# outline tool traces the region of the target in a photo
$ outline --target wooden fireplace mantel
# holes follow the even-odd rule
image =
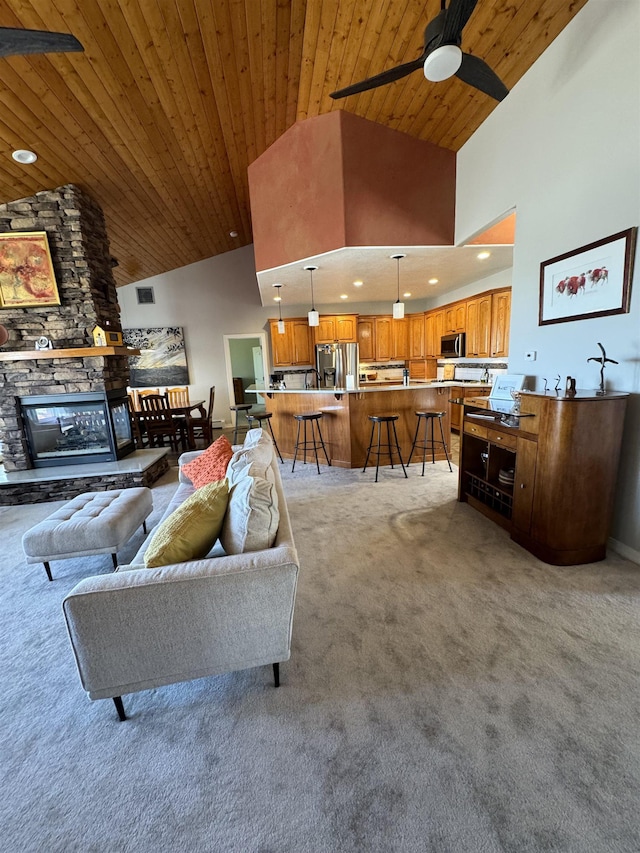
[[[140,354],[140,350],[121,346],[112,346],[98,347],[71,348],[65,349],[25,350],[0,353],[0,361],[44,360],[70,358],[125,356],[135,356]]]

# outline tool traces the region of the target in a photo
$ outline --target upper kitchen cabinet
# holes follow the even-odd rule
[[[509,350],[510,312],[511,308],[511,289],[505,289],[507,290],[494,292],[492,296],[491,331],[491,357],[507,357]]]
[[[307,318],[293,318],[285,320],[285,334],[279,334],[277,327],[277,320],[270,320],[270,332],[274,367],[301,365],[312,365],[315,361],[311,331]]]
[[[375,317],[359,317],[357,323],[357,341],[359,345],[359,360],[362,362],[371,362],[375,360]]]
[[[467,324],[467,302],[464,301],[445,306],[444,313],[444,323],[443,334],[451,334],[465,332]]]
[[[425,313],[425,356],[428,358],[435,358],[440,357],[441,343],[441,338],[443,334],[445,315],[444,308],[431,311]]]
[[[421,313],[417,314],[409,315],[408,319],[409,325],[408,359],[421,359],[425,357],[425,315]]]
[[[394,345],[393,336],[392,317],[383,316],[375,317],[375,361],[391,361],[394,357]]]
[[[467,301],[466,306],[467,310],[466,327],[466,357],[486,358],[490,356],[491,335],[492,298],[489,292]]]
[[[315,343],[356,342],[358,339],[357,327],[358,321],[357,315],[321,315],[319,319],[319,324],[315,331]]]
[[[409,340],[409,324],[408,317],[398,320],[388,316],[375,316],[374,321],[375,335],[374,360],[378,362],[391,361],[403,361],[408,358]],[[360,361],[367,360],[360,350]]]
[[[410,328],[409,317],[401,319],[392,319],[392,335],[393,359],[398,361],[401,360],[407,360],[409,357],[409,348]]]

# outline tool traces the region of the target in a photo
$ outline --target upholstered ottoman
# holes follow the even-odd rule
[[[142,525],[146,534],[146,520],[153,508],[151,490],[145,487],[130,488],[86,493],[74,498],[24,534],[22,543],[27,563],[43,562],[49,581],[52,580],[49,561],[111,552],[115,570],[117,566],[117,550],[128,541],[137,528]]]

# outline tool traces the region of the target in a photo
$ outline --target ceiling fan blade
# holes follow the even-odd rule
[[[82,45],[72,34],[32,30],[0,27],[0,57],[19,55],[39,54],[53,52],[76,52],[85,50]]]
[[[360,93],[389,83],[398,80],[423,66],[425,55],[422,55],[417,59],[388,70],[330,94],[330,98],[337,99]]]
[[[462,31],[469,19],[477,4],[478,0],[451,0],[450,4],[446,11],[440,44],[448,44],[450,43],[459,44],[461,39]]]
[[[503,100],[509,92],[509,91],[492,69],[481,59],[469,54],[463,53],[462,63],[455,75],[464,82],[472,86],[499,101]]]

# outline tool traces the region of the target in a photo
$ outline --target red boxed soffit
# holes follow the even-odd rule
[[[256,269],[261,271],[337,249],[354,246],[452,245],[454,238],[455,184],[455,153],[343,111],[333,111],[295,124],[250,165],[248,171]]]

